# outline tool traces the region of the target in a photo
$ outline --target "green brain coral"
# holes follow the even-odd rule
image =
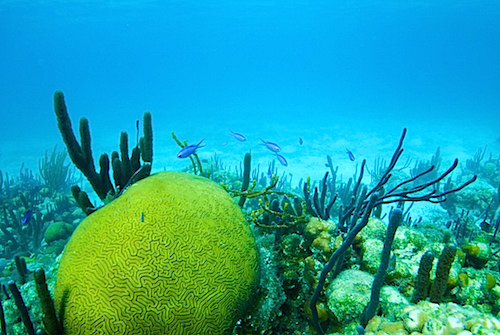
[[[56,306],[62,315],[66,334],[87,334],[97,332],[101,334],[221,334],[230,333],[235,323],[241,316],[249,300],[258,275],[258,257],[255,241],[248,225],[240,209],[222,188],[208,179],[177,172],[166,172],[153,175],[133,185],[120,197],[86,218],[74,232],[62,256],[55,289]]]

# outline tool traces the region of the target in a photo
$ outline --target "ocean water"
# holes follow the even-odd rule
[[[202,159],[218,156],[227,166],[238,167],[246,152],[252,151],[254,162],[264,170],[276,157],[262,146],[260,138],[278,143],[289,166],[277,165],[280,173],[291,173],[296,184],[302,178],[320,179],[328,169],[325,165],[328,154],[343,176],[351,176],[364,158],[370,168],[378,157],[389,160],[404,128],[408,129],[403,160],[429,160],[439,146],[445,165],[459,157],[461,165],[481,148],[496,158],[500,153],[500,1],[301,1],[291,0],[261,1],[59,1],[0,1],[0,170],[16,177],[21,166],[37,171],[40,158],[55,147],[64,149],[53,110],[53,95],[56,90],[63,90],[75,131],[82,116],[90,120],[94,157],[117,149],[121,130],[129,133],[131,143],[135,144],[136,122],[147,111],[152,113],[154,137],[154,171],[182,170],[190,161],[175,158],[179,148],[172,139],[171,132],[192,145],[203,139],[205,146],[197,151]],[[248,140],[240,143],[231,135],[231,131],[244,134]],[[353,151],[355,161],[349,159],[346,150]]]
[[[383,1],[339,3],[328,1],[77,1],[3,1],[0,5],[0,104],[2,119],[0,126],[0,168],[16,174],[21,163],[35,170],[40,156],[56,144],[62,147],[53,112],[52,97],[55,90],[63,90],[74,127],[83,115],[90,120],[95,154],[116,150],[120,131],[125,130],[135,139],[135,120],[141,118],[144,110],[153,113],[155,169],[178,168],[186,163],[175,158],[178,148],[169,136],[171,131],[192,144],[204,138],[206,146],[199,155],[208,158],[215,154],[236,163],[248,149],[265,164],[272,159],[259,144],[259,137],[281,144],[289,163],[288,171],[298,174],[310,171],[316,178],[324,172],[310,167],[323,167],[327,153],[342,167],[350,169],[345,148],[352,150],[358,160],[366,158],[369,162],[380,155],[388,158],[404,126],[409,128],[406,147],[409,154],[429,158],[440,145],[445,158],[470,158],[478,148],[486,146],[497,155],[500,145],[500,61],[500,4],[493,1],[425,1],[414,3]],[[245,144],[238,143],[228,134],[231,129],[249,137]],[[298,137],[305,139],[302,147],[298,145]]]

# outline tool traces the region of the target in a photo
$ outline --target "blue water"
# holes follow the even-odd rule
[[[205,158],[217,153],[236,162],[249,148],[264,161],[272,159],[258,144],[258,136],[281,143],[289,161],[290,171],[322,175],[325,154],[333,155],[341,166],[350,164],[344,152],[347,146],[358,157],[372,159],[393,149],[404,126],[409,128],[407,144],[409,151],[429,158],[440,144],[444,156],[466,158],[485,145],[496,155],[500,152],[500,2],[494,1],[348,1],[1,1],[0,6],[0,169],[16,172],[22,162],[36,171],[38,157],[56,144],[62,145],[53,113],[52,96],[55,89],[64,91],[74,127],[81,116],[90,118],[94,149],[98,153],[117,149],[119,131],[126,130],[135,138],[135,122],[145,110],[152,112],[155,135],[155,169],[182,167],[185,163],[174,158],[178,148],[170,138],[170,130],[193,144],[206,137]],[[247,134],[248,143],[240,144],[229,136],[229,129]],[[304,137],[304,146],[298,146],[298,136]]]

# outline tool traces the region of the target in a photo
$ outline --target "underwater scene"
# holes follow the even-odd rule
[[[216,1],[0,0],[0,334],[242,334],[466,335],[500,333],[500,1],[320,1],[278,0]]]

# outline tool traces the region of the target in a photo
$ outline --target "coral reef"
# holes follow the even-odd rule
[[[82,218],[81,212],[75,211],[76,207],[73,201],[63,191],[53,192],[43,192],[47,185],[30,171],[22,167],[18,177],[12,178],[0,171],[0,237],[3,242],[0,246],[0,258],[13,259],[15,255],[27,256],[42,253],[46,247],[43,242],[46,229],[52,223],[57,221],[66,222],[69,233],[73,231],[75,223]]]
[[[368,190],[367,186],[361,186],[366,161],[362,161],[360,172],[352,193],[350,205],[343,208],[339,216],[339,228],[347,231],[343,244],[333,253],[321,272],[317,285],[310,301],[310,306],[312,313],[312,321],[316,330],[321,334],[325,334],[319,321],[316,305],[326,281],[327,276],[335,267],[334,278],[339,273],[344,263],[344,256],[355,240],[357,235],[367,224],[370,217],[378,206],[398,202],[400,206],[405,202],[421,201],[438,203],[446,200],[446,196],[457,192],[474,182],[478,177],[474,175],[458,187],[451,187],[440,193],[435,191],[434,186],[450,174],[458,165],[458,159],[443,173],[434,175],[434,165],[408,179],[403,181],[392,187],[387,192],[384,188],[391,178],[391,172],[394,168],[403,151],[402,147],[406,133],[406,129],[404,129],[387,170],[374,187]],[[410,188],[406,188],[410,184],[414,185]]]
[[[237,167],[225,166],[215,154],[209,161],[192,153],[185,170],[191,174],[172,172],[150,175],[152,160],[152,127],[150,113],[144,115],[143,136],[140,140],[137,120],[137,142],[129,155],[128,134],[121,133],[118,151],[100,156],[97,170],[92,155],[88,120],[80,119],[80,141],[76,140],[61,91],[54,94],[54,106],[60,131],[72,162],[81,170],[104,204],[98,209],[80,187],[72,187],[72,194],[88,217],[81,222],[67,246],[67,239],[83,217],[67,190],[68,184],[76,183],[63,154],[54,148],[39,160],[39,177],[23,167],[16,179],[0,173],[0,236],[6,243],[0,247],[1,284],[13,283],[20,292],[14,296],[5,284],[0,291],[3,316],[8,334],[47,333],[54,335],[84,333],[98,329],[100,333],[259,334],[500,334],[500,239],[496,236],[500,228],[500,160],[486,154],[486,148],[480,150],[464,166],[455,161],[444,171],[439,147],[430,160],[398,163],[403,151],[404,131],[390,161],[378,158],[370,172],[363,160],[352,177],[344,181],[331,157],[327,155],[327,173],[319,180],[303,179],[293,186],[291,173],[280,173],[273,162],[263,168],[253,162],[249,151]],[[52,309],[50,291],[55,292],[57,314]],[[398,213],[398,225],[391,224],[391,210]],[[189,145],[172,134],[175,141],[182,149]],[[371,184],[365,184],[365,171],[371,175]],[[39,267],[47,269],[46,277]],[[63,257],[58,256],[66,245]]]

